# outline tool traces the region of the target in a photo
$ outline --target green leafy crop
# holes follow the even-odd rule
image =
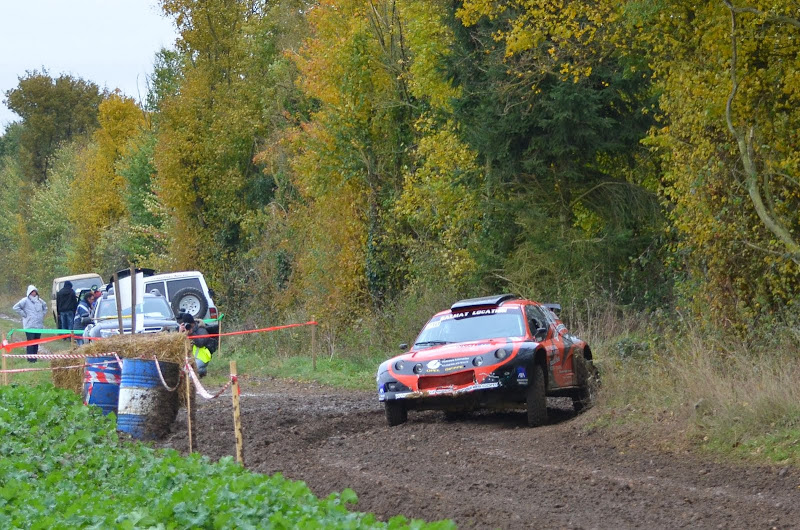
[[[424,528],[433,529],[454,528],[452,522],[427,523],[398,516],[386,522],[378,521],[374,515],[348,511],[347,505],[357,502],[357,494],[348,489],[323,499],[316,498],[304,483],[287,480],[279,474],[268,476],[249,472],[227,457],[215,463],[200,455],[182,457],[175,451],[157,451],[142,445],[122,443],[117,436],[114,415],[103,416],[99,408],[83,406],[74,394],[45,385],[34,388],[22,386],[0,387],[0,527],[41,529],[76,528],[155,528],[164,529],[187,528],[353,528]]]

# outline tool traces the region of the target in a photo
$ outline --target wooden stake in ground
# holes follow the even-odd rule
[[[221,338],[222,330],[222,318],[217,319],[218,325],[218,329],[217,334],[221,336],[217,336],[217,349],[216,353],[221,356],[221,342],[222,336]]]
[[[317,328],[316,321],[311,327],[311,339],[312,361],[312,370],[316,372],[316,326]]]
[[[192,416],[191,393],[191,386],[192,382],[191,377],[188,372],[191,368],[189,361],[189,342],[187,338],[185,345],[185,369],[187,370],[185,383],[186,391],[187,422],[188,430],[188,451],[190,455],[193,451],[192,432]]]
[[[118,322],[119,330],[119,334],[122,335],[124,330],[123,325],[122,311],[121,304],[120,292],[119,287],[118,274],[115,272],[113,276],[113,285],[116,303]]]
[[[137,300],[136,293],[136,269],[132,264],[130,267],[131,289],[131,334],[136,333],[136,304]]]
[[[9,384],[8,377],[8,373],[6,372],[7,368],[7,360],[5,354],[9,352],[3,347],[2,364],[3,376],[2,378],[4,386]],[[5,333],[2,333],[2,342],[4,346],[6,342],[6,337]]]
[[[240,406],[239,402],[240,390],[238,382],[237,367],[236,361],[230,361],[230,373],[232,381],[232,397],[236,445],[236,460],[244,467],[243,450],[243,438],[241,424]]]

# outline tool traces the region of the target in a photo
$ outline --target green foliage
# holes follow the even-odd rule
[[[54,80],[45,70],[26,72],[25,76],[19,78],[18,86],[6,92],[5,104],[22,118],[22,130],[19,137],[20,150],[19,155],[25,177],[30,180],[39,183],[45,180],[49,166],[49,159],[61,142],[78,136],[90,134],[98,125],[98,108],[103,98],[98,86],[94,83],[63,74]]]
[[[214,463],[196,454],[184,458],[174,451],[154,451],[141,444],[123,445],[117,439],[113,415],[103,416],[99,408],[83,406],[73,393],[48,386],[34,388],[12,386],[0,388],[0,521],[3,528],[150,527],[203,528],[253,528],[266,526],[280,528],[453,528],[450,522],[430,523],[397,517],[384,524],[372,515],[348,511],[347,507],[358,501],[352,489],[318,500],[304,483],[286,480],[280,474],[266,476],[248,472],[228,457]]]

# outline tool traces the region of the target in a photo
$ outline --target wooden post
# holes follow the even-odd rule
[[[6,337],[5,333],[2,333],[2,342],[3,348],[2,363],[3,376],[2,378],[4,386],[9,384],[8,377],[8,373],[6,372],[7,368],[7,362],[5,354],[9,352],[5,347],[6,341]]]
[[[217,349],[216,354],[221,355],[221,336],[217,336]],[[218,318],[218,329],[217,333],[221,335],[222,333],[222,318]]]
[[[311,326],[311,339],[312,361],[312,370],[316,372],[316,328],[317,326],[316,322]]]
[[[120,293],[119,287],[118,274],[115,272],[113,276],[113,282],[117,311],[119,331],[120,335],[124,334],[123,333],[123,324],[121,304]]]
[[[132,264],[130,267],[131,289],[131,334],[133,335],[136,330],[136,300],[137,302],[136,293],[136,269]]]
[[[191,383],[192,385],[191,377],[188,372],[191,368],[189,361],[189,340],[185,339],[185,368],[187,371],[185,379],[185,389],[186,387],[185,395],[187,411],[188,441],[188,451],[190,455],[193,451],[192,426],[192,417],[191,394]]]
[[[236,444],[236,460],[244,467],[243,450],[243,439],[241,423],[240,406],[239,400],[240,394],[240,388],[238,383],[237,366],[236,361],[230,361],[230,373],[232,380],[232,398]]]

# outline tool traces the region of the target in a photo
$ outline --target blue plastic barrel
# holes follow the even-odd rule
[[[85,405],[98,405],[106,415],[117,411],[121,374],[121,368],[115,356],[102,356],[98,357],[87,357],[84,372],[83,401]]]
[[[123,359],[117,419],[117,430],[129,434],[134,438],[142,440],[154,440],[164,437],[168,432],[177,415],[179,404],[178,394],[175,390],[171,392],[164,387],[159,376],[155,360],[133,359]],[[177,385],[179,378],[179,366],[175,363],[160,361],[159,365],[166,384],[172,388]]]

